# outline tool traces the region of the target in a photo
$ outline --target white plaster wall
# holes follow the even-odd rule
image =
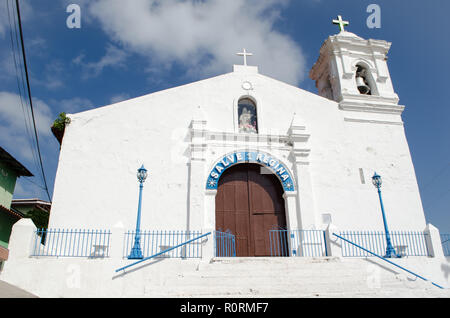
[[[378,196],[371,179],[375,171],[383,177],[382,193],[385,209],[390,230],[398,229],[421,230],[425,227],[425,219],[409,149],[406,141],[403,126],[399,125],[345,122],[341,122],[340,142],[330,143],[328,148],[320,148],[324,152],[313,151],[311,160],[314,166],[312,180],[318,189],[316,199],[319,211],[324,213],[328,210],[333,216],[333,223],[344,229],[374,230],[383,228],[381,212]],[[363,168],[365,184],[361,182],[359,168]]]
[[[143,189],[142,229],[200,229],[205,213],[215,213],[204,211],[203,197],[193,209],[189,207],[195,196],[203,196],[207,173],[216,160],[230,151],[229,147],[208,146],[206,161],[195,168],[197,172],[203,166],[204,179],[192,177],[189,173],[190,144],[189,125],[199,111],[207,122],[206,129],[210,131],[235,133],[234,112],[234,101],[247,93],[241,86],[244,81],[252,82],[253,90],[249,93],[258,103],[259,126],[261,134],[286,134],[295,115],[302,120],[311,136],[308,145],[312,154],[307,158],[312,188],[308,195],[313,195],[315,210],[315,227],[321,227],[320,216],[324,213],[331,213],[333,222],[341,229],[382,229],[377,193],[370,180],[375,170],[384,177],[383,192],[388,219],[392,229],[425,229],[425,221],[413,167],[403,127],[399,125],[364,122],[349,122],[344,119],[355,115],[338,109],[337,103],[259,74],[252,68],[239,67],[235,72],[86,112],[70,115],[72,122],[66,129],[55,184],[50,227],[63,228],[92,228],[107,229],[121,223],[126,230],[135,228],[138,197],[137,169],[144,163],[150,174]],[[357,114],[370,120],[402,123],[399,115]],[[288,151],[272,149],[267,145],[261,149],[289,162]],[[359,167],[364,169],[366,184],[362,186],[359,178]],[[286,165],[292,170],[293,163]],[[303,193],[298,193],[300,201]]]

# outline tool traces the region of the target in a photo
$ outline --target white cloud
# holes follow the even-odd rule
[[[0,90],[0,145],[12,155],[36,176],[32,179],[26,178],[19,178],[17,182],[14,197],[35,197],[46,198],[46,194],[42,188],[43,186],[37,153],[32,150],[34,146],[34,131],[32,125],[28,126],[28,132],[25,123],[25,118],[31,121],[31,116],[29,110],[29,106],[24,99],[24,110],[19,97],[17,94]],[[51,132],[50,128],[53,122],[54,116],[49,106],[43,101],[37,98],[33,98],[34,113],[36,122],[43,163],[46,168],[47,181],[51,187],[54,170],[49,175],[48,166],[53,170],[57,167],[53,163],[58,156],[58,144]]]
[[[37,85],[42,86],[50,90],[56,90],[61,88],[65,86],[64,80],[65,74],[65,68],[64,63],[58,60],[53,60],[46,64],[43,70],[38,74],[31,74],[31,85]]]
[[[118,94],[111,97],[110,102],[113,104],[117,103],[130,99],[130,95],[126,93],[121,93],[123,94]]]
[[[0,47],[0,70],[1,68],[0,76],[0,80],[10,81],[12,80],[16,80],[16,71],[13,56],[11,52],[11,48],[6,46]]]
[[[53,109],[57,109],[59,113],[63,112],[68,113],[75,113],[83,111],[90,109],[94,107],[94,105],[90,100],[85,98],[75,97],[76,98],[66,99],[58,101],[53,100],[50,104],[54,105]]]
[[[0,92],[0,144],[16,150],[22,158],[29,160],[33,158],[28,135],[30,133],[34,137],[34,131],[32,126],[28,126],[28,133],[25,123],[26,117],[31,124],[31,116],[28,105],[24,99],[23,103],[23,107],[19,96],[9,92]],[[35,98],[33,100],[33,106],[36,125],[39,137],[47,138],[51,136],[52,114],[50,107],[44,102]]]
[[[204,1],[192,0],[135,0],[131,1],[113,0],[96,0],[90,2],[85,12],[89,12],[90,17],[98,20],[103,30],[117,43],[132,52],[148,58],[150,63],[149,69],[158,69],[163,70],[174,63],[183,64],[191,74],[206,75],[229,72],[232,64],[243,64],[235,54],[244,48],[254,53],[254,57],[250,58],[249,64],[258,65],[262,73],[295,85],[303,79],[305,73],[304,58],[300,47],[290,38],[273,29],[278,18],[280,9],[287,4],[288,0],[235,0],[231,1],[215,0]],[[111,64],[110,60],[106,60],[90,67],[96,72]]]
[[[124,67],[127,56],[127,52],[113,45],[109,44],[106,49],[106,53],[99,61],[86,63],[84,60],[85,56],[82,54],[73,59],[72,63],[79,65],[83,68],[83,77],[85,78],[96,77],[100,75],[103,70],[107,67]]]
[[[8,16],[7,6],[7,2],[5,1],[1,1],[0,4],[0,36],[3,37],[4,37],[9,27]]]
[[[0,119],[10,127],[14,129],[20,129],[24,127],[23,123],[24,121],[24,111],[21,106],[20,97],[16,94],[8,92],[0,92]],[[50,135],[50,128],[52,121],[52,113],[50,107],[44,102],[36,98],[33,98],[33,107],[36,124],[39,133],[45,135]],[[29,108],[28,104],[24,99],[24,108]]]
[[[0,37],[5,37],[6,34],[10,32],[10,27],[9,20],[11,18],[11,23],[17,22],[17,17],[15,1],[0,1]],[[33,10],[28,0],[21,0],[20,3],[20,13],[22,22],[26,22],[32,18],[32,14]],[[8,17],[8,7],[9,9],[9,19]]]

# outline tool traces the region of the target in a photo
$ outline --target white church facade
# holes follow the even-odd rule
[[[221,178],[227,171],[245,163],[263,167],[262,173],[274,174],[281,187],[276,199],[284,205],[285,224],[274,224],[294,229],[321,229],[330,221],[338,227],[359,230],[383,230],[378,200],[371,178],[376,171],[384,178],[383,193],[391,229],[423,230],[426,224],[412,161],[401,116],[404,109],[393,89],[385,58],[391,44],[383,41],[364,40],[348,32],[343,32],[326,40],[311,74],[319,89],[319,96],[260,74],[257,67],[236,65],[231,73],[70,116],[72,122],[66,127],[56,179],[50,228],[110,228],[120,222],[127,228],[134,228],[136,215],[137,195],[136,170],[143,164],[150,171],[143,190],[142,229],[213,229],[217,227],[218,193],[221,189]],[[357,88],[357,69],[361,64],[367,71],[371,95],[362,95]],[[234,194],[226,193],[223,202],[236,201]],[[248,197],[244,205],[257,204]],[[259,213],[261,206],[255,206],[253,213]],[[227,228],[235,232],[235,226],[229,224]],[[264,224],[265,230],[273,224]]]
[[[429,237],[425,243],[430,255],[444,259],[435,227],[427,225],[402,117],[405,107],[401,105],[392,83],[387,63],[387,56],[391,43],[384,41],[363,39],[345,30],[326,39],[309,77],[317,83],[318,95],[260,74],[256,66],[235,65],[231,73],[80,113],[68,115],[71,121],[66,127],[58,164],[49,229],[120,229],[108,244],[111,262],[81,267],[97,272],[111,271],[131,263],[124,255],[124,231],[135,230],[138,204],[137,169],[143,165],[149,172],[142,189],[139,229],[143,231],[197,231],[201,233],[225,232],[234,235],[235,257],[244,259],[273,256],[273,243],[269,232],[286,231],[288,241],[294,231],[323,231],[323,241],[330,240],[330,229],[361,231],[383,231],[386,220],[390,230],[427,232]],[[375,172],[383,177],[382,193],[386,219],[382,215],[377,191],[371,181]],[[4,274],[10,281],[23,286],[27,284],[7,263]],[[215,242],[202,246],[200,258],[209,260],[214,255]],[[302,248],[290,242],[281,256],[298,257]],[[336,256],[336,247],[325,241],[321,257]],[[434,268],[428,260],[420,260],[418,269]],[[21,271],[40,259],[28,257]],[[125,292],[111,292],[113,296],[135,295]],[[107,288],[119,283],[109,278]],[[79,295],[66,290],[57,295]],[[36,243],[21,242],[28,247]]]

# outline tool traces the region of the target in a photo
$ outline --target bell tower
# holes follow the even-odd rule
[[[385,113],[403,113],[404,107],[398,105],[399,100],[398,96],[394,91],[387,63],[387,55],[392,44],[386,41],[370,39],[366,40],[344,29],[349,23],[338,16],[338,20],[333,20],[333,24],[338,24],[340,28],[340,33],[331,36],[325,41],[320,50],[320,56],[310,72],[310,78],[316,81],[319,95],[338,102],[341,110]]]

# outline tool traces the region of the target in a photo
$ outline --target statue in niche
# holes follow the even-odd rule
[[[254,106],[250,105],[241,105],[240,103],[239,108],[239,132],[242,133],[257,133],[256,116],[256,109]]]

